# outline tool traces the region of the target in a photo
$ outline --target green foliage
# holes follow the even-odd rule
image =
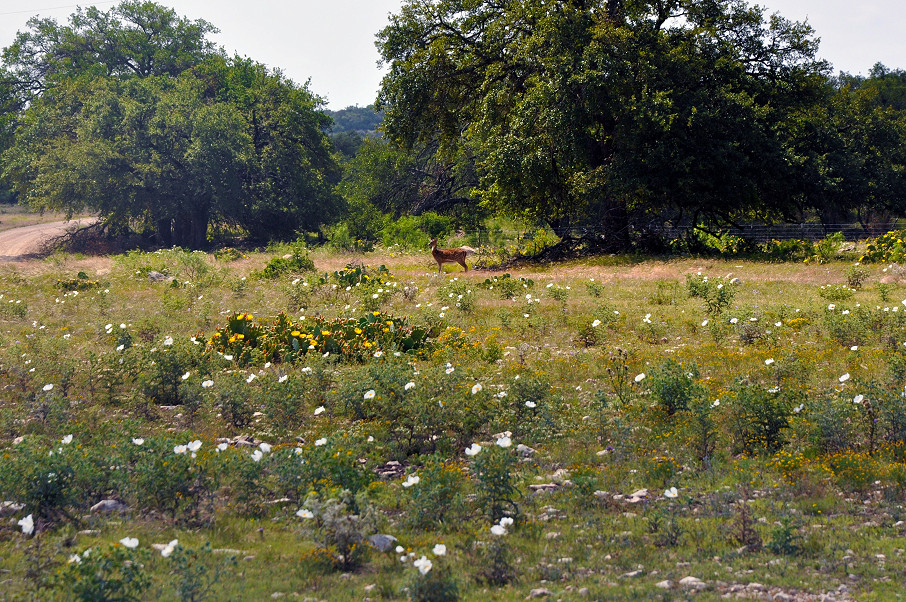
[[[356,234],[355,231],[361,229],[354,226],[352,222],[342,222],[325,228],[324,231],[328,241],[327,245],[330,249],[359,253],[372,252],[374,249],[373,239],[378,235],[369,229],[360,234]],[[357,213],[354,207],[351,212]]]
[[[130,478],[122,485],[131,504],[137,507],[166,513],[187,522],[195,522],[203,508],[203,503],[210,502],[215,483],[215,457],[207,447],[199,454],[186,449],[188,441],[167,437],[148,437],[141,446],[133,446],[126,459]]]
[[[145,567],[148,557],[147,550],[131,550],[120,544],[113,544],[102,548],[89,548],[78,554],[74,554],[59,578],[58,587],[70,599],[87,602],[102,600],[136,601],[144,599],[145,592],[151,586],[151,579]]]
[[[210,542],[206,542],[203,546],[195,548],[183,547],[180,543],[175,546],[169,557],[171,567],[170,574],[174,578],[176,593],[180,600],[184,602],[198,602],[212,597],[214,588],[225,576],[227,570],[236,565],[236,559],[233,555],[228,557],[223,561],[216,561],[213,556]]]
[[[337,490],[344,490],[355,496],[366,488],[371,481],[371,475],[359,461],[362,452],[356,438],[344,432],[343,436],[336,436],[319,443],[277,450],[270,459],[270,467],[276,478],[276,487],[280,493],[297,500],[303,500],[310,491],[325,494]]]
[[[512,449],[504,448],[499,445],[492,445],[486,449],[482,449],[473,460],[472,470],[478,485],[478,506],[490,522],[496,523],[505,517],[517,518],[519,514],[518,493],[514,480],[514,472],[516,465],[516,456]]]
[[[367,535],[375,532],[377,528],[377,516],[371,504],[362,496],[354,497],[349,491],[342,491],[339,497],[324,498],[313,493],[306,498],[304,507],[314,514],[314,531],[320,545],[320,549],[330,558],[335,569],[346,572],[359,568],[367,559],[369,552],[369,546],[366,541]],[[352,513],[353,506],[359,509],[357,514]]]
[[[887,233],[875,239],[868,239],[865,253],[859,259],[860,263],[902,262],[906,254],[906,243],[903,242],[903,238],[906,237],[906,230],[895,230]]]
[[[790,516],[786,516],[770,531],[770,537],[765,546],[771,553],[778,555],[797,556],[802,552],[802,538],[798,532],[798,525]]]
[[[452,221],[450,217],[439,215],[433,212],[427,212],[418,216],[403,216],[394,221],[388,223],[381,231],[381,241],[385,248],[420,249],[427,248],[429,239],[440,238],[450,233],[453,227]]]
[[[819,296],[829,301],[835,302],[844,301],[852,298],[855,292],[853,287],[850,287],[846,285],[822,285],[818,292]]]
[[[818,263],[826,263],[838,257],[840,248],[845,241],[844,236],[842,232],[837,232],[829,234],[823,239],[813,245],[814,255],[809,259]]]
[[[728,407],[730,435],[736,450],[751,452],[765,451],[772,452],[780,448],[785,442],[785,432],[789,426],[789,420],[794,405],[786,394],[775,389],[765,390],[762,386],[738,383],[733,386]]]
[[[687,290],[690,298],[700,298],[704,301],[707,313],[713,316],[719,315],[729,307],[735,297],[737,283],[733,280],[727,280],[721,277],[711,278],[700,274],[696,275],[687,275]]]
[[[773,18],[744,5],[689,3],[682,24],[663,19],[663,8],[651,3],[607,3],[607,18],[595,18],[584,5],[554,8],[543,3],[505,7],[445,0],[428,5],[410,1],[379,37],[379,47],[390,68],[378,98],[388,138],[419,150],[439,139],[437,156],[465,145],[483,171],[474,192],[485,206],[554,222],[565,217],[598,219],[605,229],[604,248],[628,245],[631,214],[653,216],[668,206],[720,222],[725,216],[727,198],[735,199],[731,212],[741,216],[750,209],[791,210],[789,181],[800,175],[785,160],[784,120],[809,107],[820,88],[824,64],[814,59],[815,43],[807,26]],[[756,53],[778,69],[746,69],[743,65]],[[690,49],[708,46],[708,60]],[[735,44],[720,43],[724,35],[734,35]],[[795,50],[796,62],[778,49]]]
[[[870,277],[870,272],[858,264],[850,267],[847,271],[846,275],[847,285],[852,289],[861,289],[866,280]]]
[[[673,359],[669,359],[653,370],[647,381],[647,385],[656,402],[668,415],[672,415],[679,411],[687,410],[691,404],[705,395],[705,388],[695,380],[700,376],[696,365],[686,368]]]
[[[517,296],[520,292],[534,287],[534,281],[523,277],[513,278],[508,272],[500,276],[494,276],[477,285],[495,292],[502,299],[509,299]]]
[[[340,175],[324,129],[330,119],[316,110],[322,101],[278,72],[247,59],[223,57],[205,37],[215,29],[205,21],[192,22],[177,18],[174,11],[152,3],[124,2],[105,14],[94,8],[77,12],[66,27],[49,20],[34,19],[4,56],[20,78],[23,100],[17,134],[4,156],[4,172],[24,202],[36,208],[51,208],[71,213],[89,208],[99,211],[112,231],[123,231],[132,224],[155,234],[165,247],[175,243],[197,249],[207,245],[208,226],[212,221],[241,226],[256,239],[287,238],[300,229],[314,230],[335,218],[341,202],[332,190]],[[87,50],[103,46],[106,52]]]
[[[408,522],[414,530],[438,529],[451,529],[464,516],[465,508],[463,486],[465,482],[462,466],[456,462],[446,461],[437,456],[432,456],[426,462],[424,466],[419,472],[420,481],[417,485],[409,488],[411,499],[411,511],[408,515]]]
[[[314,271],[315,267],[313,262],[308,255],[308,250],[304,242],[300,239],[290,246],[290,252],[282,256],[271,259],[261,272],[262,277],[268,279],[274,279],[286,274],[299,274]]]
[[[416,573],[409,584],[409,594],[413,602],[455,602],[461,599],[458,584],[450,568],[445,563],[435,563],[427,574]]]
[[[229,318],[226,325],[215,332],[208,343],[208,347],[218,353],[229,356],[241,366],[272,361],[291,362],[303,358],[310,352],[335,354],[352,361],[362,361],[367,357],[392,351],[407,352],[419,350],[427,344],[428,333],[424,328],[408,325],[405,318],[398,318],[374,310],[360,318],[342,318],[328,319],[318,315],[295,323],[282,313],[269,322],[256,322],[251,314],[239,313]]]

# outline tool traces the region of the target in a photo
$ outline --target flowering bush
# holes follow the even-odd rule
[[[428,334],[425,329],[407,324],[405,318],[397,318],[374,310],[359,318],[340,318],[328,319],[321,316],[305,318],[295,323],[283,312],[269,322],[256,322],[251,314],[239,313],[229,318],[227,324],[213,334],[208,343],[209,349],[231,359],[241,366],[267,362],[291,362],[304,357],[310,352],[335,354],[349,361],[363,361],[368,357],[394,351],[407,352],[416,351],[426,346]]]
[[[859,259],[859,263],[879,263],[890,262],[897,263],[901,262],[906,255],[906,244],[903,239],[906,238],[906,230],[895,230],[887,233],[875,239],[868,239],[865,253]]]

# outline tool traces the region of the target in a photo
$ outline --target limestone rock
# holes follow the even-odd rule
[[[692,576],[688,576],[681,579],[679,583],[682,587],[689,588],[693,588],[698,589],[706,587],[706,585],[703,581],[698,578]]]
[[[126,505],[119,501],[114,499],[104,499],[91,507],[90,511],[95,514],[99,513],[119,511],[126,509]]]
[[[388,552],[394,549],[398,540],[394,536],[383,534],[374,534],[367,538],[372,547],[381,552]]]

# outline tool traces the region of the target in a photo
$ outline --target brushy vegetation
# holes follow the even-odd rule
[[[712,598],[737,592],[892,597],[900,587],[906,514],[906,308],[896,266],[827,262],[761,263],[736,259],[598,260],[546,269],[434,274],[430,256],[369,255],[342,268],[348,257],[301,249],[215,256],[175,249],[95,260],[63,256],[0,270],[0,503],[0,562],[9,598],[64,599],[265,599],[276,593],[321,599],[518,600],[541,588],[562,599],[682,596],[694,590]]]

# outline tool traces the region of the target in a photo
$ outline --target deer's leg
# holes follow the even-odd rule
[[[458,262],[464,269],[467,273],[468,269],[468,267],[464,258],[463,259],[459,259]]]

